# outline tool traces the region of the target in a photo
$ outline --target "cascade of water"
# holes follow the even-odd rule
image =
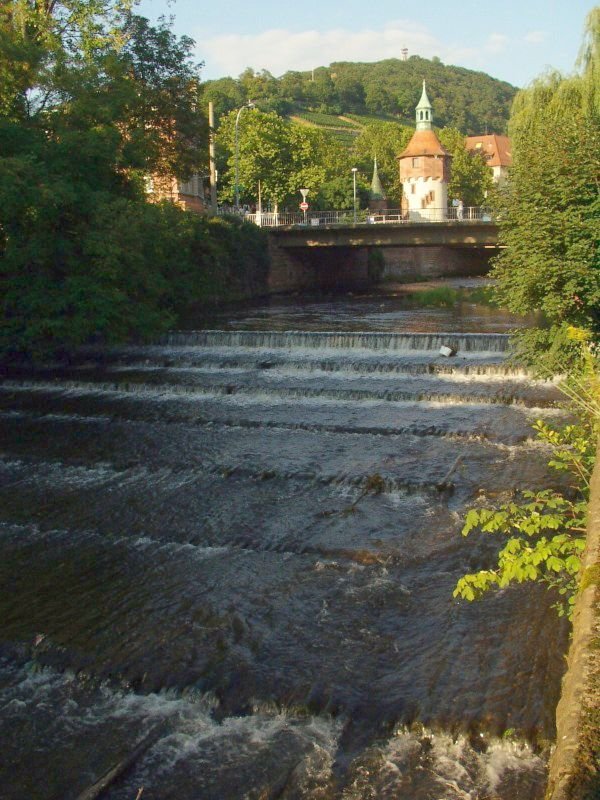
[[[550,738],[565,637],[544,606],[545,593],[522,586],[478,607],[452,603],[451,592],[458,575],[490,563],[495,545],[490,537],[475,545],[460,535],[461,515],[484,493],[508,496],[517,487],[538,488],[547,482],[545,450],[531,441],[531,421],[555,415],[553,390],[503,362],[509,344],[503,334],[200,331],[170,333],[160,345],[115,349],[104,361],[13,376],[0,386],[3,456],[0,460],[0,581],[11,589],[0,597],[0,696],[6,712],[0,731],[8,743],[8,769],[0,763],[0,782],[9,798],[44,799],[45,786],[27,784],[32,750],[54,765],[52,793],[65,797],[98,779],[120,753],[165,722],[159,738],[106,797],[127,800],[141,784],[160,797],[238,799],[243,796],[341,800],[492,796],[502,800],[542,800],[545,756],[525,739]],[[451,360],[438,355],[442,344],[459,351]],[[517,741],[498,738],[509,727]]]
[[[270,349],[283,348],[326,349],[360,349],[401,352],[427,352],[438,351],[444,344],[459,352],[480,352],[503,353],[508,349],[508,335],[492,333],[485,334],[415,333],[338,332],[272,331],[233,331],[203,330],[201,331],[175,331],[166,335],[162,341],[168,346],[227,347],[241,347]]]

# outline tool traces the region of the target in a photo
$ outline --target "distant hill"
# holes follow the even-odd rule
[[[226,78],[203,83],[203,97],[214,102],[217,118],[252,99],[262,110],[273,110],[300,123],[315,125],[332,131],[341,141],[351,139],[367,122],[378,120],[396,121],[413,126],[414,109],[420,97],[423,79],[427,81],[427,91],[434,107],[434,121],[437,127],[455,127],[468,136],[488,132],[505,133],[511,104],[518,88],[484,73],[444,64],[437,57],[430,60],[414,56],[406,60],[390,59],[373,63],[336,62],[309,72],[287,72],[278,79],[266,71],[258,72],[248,69],[236,79]]]

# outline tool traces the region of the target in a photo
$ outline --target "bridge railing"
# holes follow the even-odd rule
[[[356,224],[407,224],[423,222],[445,222],[450,221],[459,223],[475,221],[492,222],[494,218],[486,207],[452,207],[450,208],[428,208],[404,213],[399,209],[390,209],[374,211],[366,210],[356,210]],[[355,216],[352,210],[315,211],[306,212],[271,212],[249,213],[244,215],[245,219],[262,227],[299,226],[319,227],[325,225],[341,225],[346,226],[354,224]]]

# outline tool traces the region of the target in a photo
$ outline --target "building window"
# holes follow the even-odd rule
[[[420,111],[420,120],[423,120],[423,111]]]
[[[411,184],[411,194],[415,194],[416,192],[416,186],[415,184]]]
[[[412,158],[412,167],[418,167],[419,165],[419,158]]]

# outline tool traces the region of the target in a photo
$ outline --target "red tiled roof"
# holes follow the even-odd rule
[[[429,128],[424,130],[417,130],[412,137],[406,149],[402,152],[398,158],[427,155],[431,156],[435,155],[440,156],[450,156],[450,153],[443,147],[434,131]]]
[[[489,166],[512,166],[511,143],[509,137],[504,135],[492,134],[488,135],[472,136],[466,138],[466,147],[470,151],[482,152],[487,158],[487,162]]]

